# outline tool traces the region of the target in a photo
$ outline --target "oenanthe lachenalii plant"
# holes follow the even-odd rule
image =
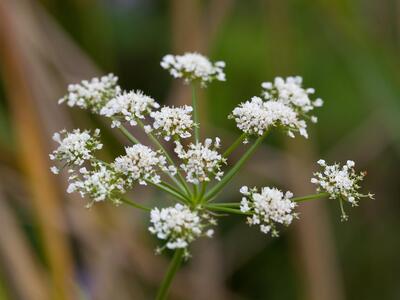
[[[234,108],[228,118],[233,119],[242,133],[232,145],[221,151],[221,142],[219,138],[200,138],[196,88],[204,88],[213,81],[225,81],[224,62],[220,61],[213,63],[207,58],[197,53],[187,53],[181,56],[167,55],[161,60],[161,67],[165,69],[175,78],[180,78],[192,86],[192,106],[162,106],[151,97],[138,90],[125,91],[117,84],[118,78],[111,74],[68,86],[68,94],[58,101],[72,107],[78,107],[111,119],[111,126],[119,130],[126,136],[128,144],[125,148],[125,154],[108,163],[94,156],[102,147],[99,129],[93,131],[76,129],[70,132],[63,130],[54,134],[53,139],[59,145],[50,155],[50,159],[59,161],[63,167],[54,166],[50,169],[56,174],[65,169],[69,176],[68,193],[77,192],[89,200],[88,207],[99,201],[109,201],[117,205],[122,204],[130,205],[149,214],[150,222],[148,230],[160,240],[159,253],[166,249],[174,250],[172,261],[158,292],[157,299],[165,299],[171,282],[183,259],[189,257],[189,245],[201,236],[212,237],[217,217],[233,214],[243,215],[249,225],[257,225],[262,233],[278,236],[279,225],[289,226],[297,217],[296,208],[299,202],[321,198],[328,198],[339,201],[343,219],[347,218],[343,208],[345,202],[355,207],[361,197],[373,198],[372,194],[361,194],[359,188],[365,173],[357,173],[354,168],[355,163],[349,159],[344,166],[337,164],[329,165],[323,160],[317,161],[323,170],[314,174],[311,182],[317,185],[317,193],[308,196],[294,197],[290,191],[284,192],[274,187],[250,187],[244,186],[240,189],[241,201],[230,203],[218,202],[218,196],[274,128],[280,128],[293,138],[297,133],[308,139],[307,122],[317,123],[317,118],[311,114],[314,109],[322,106],[324,102],[320,98],[312,99],[315,89],[302,87],[302,78],[297,76],[284,78],[276,77],[273,82],[263,82],[260,96],[255,96]],[[128,198],[125,194],[137,185],[149,185],[162,191],[177,203],[166,207],[164,203],[159,203],[159,207],[151,207]],[[147,135],[151,145],[145,145],[125,127],[140,127]],[[231,166],[227,167],[227,160],[233,151],[242,144],[246,149],[240,159]],[[173,147],[173,153],[168,152],[168,147]],[[171,143],[167,148],[165,143]]]

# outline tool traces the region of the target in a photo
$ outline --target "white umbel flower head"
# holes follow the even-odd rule
[[[69,178],[70,183],[67,189],[67,193],[79,192],[82,197],[89,197],[91,200],[86,207],[90,207],[95,202],[109,200],[116,204],[120,204],[120,198],[123,193],[125,193],[125,182],[113,169],[101,164],[97,164],[95,170],[86,171],[86,168],[81,168],[78,173],[76,173]]]
[[[131,126],[137,126],[137,119],[144,119],[153,109],[157,109],[161,106],[152,98],[146,95],[142,92],[138,90],[139,91],[132,91],[123,93],[110,100],[100,111],[100,114],[109,117],[113,117],[112,127],[119,127],[121,124],[121,120],[129,122]]]
[[[263,187],[259,193],[256,187],[251,189],[244,185],[240,190],[240,192],[243,196],[240,205],[240,210],[245,213],[248,213],[247,221],[249,225],[259,225],[261,232],[266,234],[270,232],[272,236],[278,236],[278,232],[276,228],[276,223],[289,226],[298,215],[294,211],[297,204],[289,199],[294,195],[290,192],[286,192],[285,194],[276,188]]]
[[[128,185],[132,185],[133,181],[138,181],[139,184],[146,185],[146,181],[150,181],[156,184],[160,182],[160,177],[157,173],[157,168],[164,170],[169,170],[166,166],[166,158],[148,147],[140,144],[137,144],[126,148],[125,147],[126,155],[117,157],[114,162],[114,168],[116,172],[123,174]]]
[[[201,214],[195,210],[191,210],[187,205],[177,204],[174,206],[160,209],[158,208],[151,209],[150,218],[151,225],[148,230],[153,234],[157,236],[157,238],[166,242],[158,251],[161,252],[165,247],[169,249],[186,249],[186,255],[187,253],[187,249],[190,243],[202,236],[206,236],[210,237],[214,234],[212,229],[205,230],[211,225],[215,225],[215,221],[206,214]]]
[[[102,145],[99,140],[100,130],[96,129],[92,134],[89,130],[81,131],[80,129],[76,129],[71,132],[64,130],[54,133],[53,140],[59,144],[58,148],[53,151],[49,156],[51,160],[58,160],[63,162],[67,165],[81,165],[85,162],[93,158],[93,152],[102,148]],[[52,172],[57,174],[59,170],[54,165],[51,169]]]
[[[162,135],[166,141],[170,141],[171,137],[176,139],[183,138],[187,138],[191,136],[191,132],[194,126],[198,126],[192,120],[192,115],[193,107],[185,105],[181,107],[171,107],[165,106],[160,109],[162,110],[150,112],[150,115],[154,120],[152,128],[147,128],[148,131],[155,130],[157,134]]]
[[[298,114],[289,106],[279,102],[273,101],[264,101],[259,97],[252,97],[250,101],[242,103],[234,109],[229,117],[235,120],[238,128],[248,135],[256,135],[261,136],[266,133],[269,128],[275,126],[280,126],[287,130],[289,136],[294,137],[293,132],[298,132],[303,136],[307,138],[308,136],[306,128],[308,127],[303,120],[298,120]]]
[[[226,163],[226,159],[216,150],[220,147],[220,139],[216,137],[215,141],[209,138],[202,143],[190,144],[187,150],[185,150],[180,142],[176,142],[175,152],[177,155],[183,162],[180,166],[182,170],[186,173],[186,180],[191,183],[196,184],[203,182],[207,182],[211,180],[211,177],[220,180],[223,174],[221,170],[222,165]]]
[[[315,123],[318,119],[314,116],[308,116],[307,113],[317,107],[321,107],[323,103],[322,99],[318,98],[315,100],[310,100],[310,95],[314,94],[315,90],[312,88],[308,88],[306,89],[302,87],[302,83],[303,79],[299,76],[292,77],[288,77],[285,79],[281,77],[276,77],[273,83],[267,82],[262,83],[263,93],[263,97],[267,100],[277,101],[289,106],[303,117],[310,120]]]
[[[373,199],[373,194],[363,194],[358,191],[361,187],[359,183],[363,180],[366,174],[365,172],[357,173],[354,168],[355,164],[353,160],[348,160],[345,165],[341,166],[336,163],[332,165],[328,165],[324,160],[320,159],[317,163],[324,169],[320,172],[315,172],[313,178],[311,178],[311,183],[316,184],[318,192],[324,192],[328,193],[330,199],[336,199],[340,201],[342,213],[342,219],[346,221],[347,216],[343,208],[342,201],[348,202],[353,206],[357,206],[360,198],[367,197]]]
[[[99,113],[100,109],[111,99],[120,93],[121,89],[117,84],[118,78],[112,74],[109,74],[100,78],[94,78],[89,81],[84,79],[80,84],[70,84],[68,87],[68,94],[59,100],[59,104],[66,102],[68,106],[72,107],[76,106],[83,109],[90,109],[94,113]]]
[[[187,83],[198,80],[201,82],[202,86],[206,86],[206,85],[214,80],[225,81],[226,79],[223,69],[225,66],[225,62],[219,61],[213,63],[206,57],[200,54],[196,53],[186,53],[183,55],[168,55],[164,56],[161,62],[161,67],[169,71],[171,75],[175,78],[183,78]]]

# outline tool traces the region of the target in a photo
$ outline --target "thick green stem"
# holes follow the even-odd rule
[[[291,201],[297,202],[301,202],[306,201],[313,200],[329,196],[329,194],[324,192],[324,193],[313,194],[311,195],[300,197],[296,197],[291,199]]]
[[[227,157],[240,145],[247,136],[247,134],[245,133],[243,133],[228,149],[224,152],[223,157]]]
[[[192,98],[193,116],[195,124],[194,132],[195,134],[195,142],[198,143],[200,138],[199,129],[199,120],[197,104],[196,91],[196,89],[195,84],[192,84]]]
[[[156,300],[164,300],[167,298],[169,289],[173,279],[182,262],[184,254],[184,250],[183,249],[179,249],[175,251],[174,255],[166,273],[159,289],[157,293]]]
[[[240,169],[244,164],[250,157],[254,152],[259,145],[260,145],[267,135],[268,131],[258,138],[255,142],[244,154],[241,158],[228,172],[222,179],[219,183],[216,184],[205,196],[206,201],[208,201],[215,197],[224,187]]]
[[[120,199],[122,203],[129,205],[133,207],[147,211],[150,211],[151,209],[147,207],[137,203],[131,200],[124,197],[123,197]]]

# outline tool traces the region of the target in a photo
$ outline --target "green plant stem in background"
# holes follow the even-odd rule
[[[120,199],[122,203],[126,204],[139,209],[147,211],[150,211],[151,209],[147,207],[137,203],[131,200],[126,198],[127,197],[121,197],[121,199]]]
[[[324,193],[313,194],[311,195],[300,197],[296,197],[291,199],[291,201],[297,202],[301,202],[306,201],[313,200],[321,198],[328,197],[329,195],[329,194],[324,192]]]
[[[213,187],[205,196],[205,201],[211,201],[223,188],[232,178],[240,169],[243,165],[250,157],[256,149],[262,142],[266,137],[268,133],[268,130],[264,135],[260,136],[254,143],[244,154],[241,158],[228,172],[222,179],[222,180]]]
[[[227,157],[240,145],[247,136],[246,132],[245,134],[244,132],[228,149],[224,152],[223,157]]]
[[[195,124],[194,132],[195,134],[195,142],[198,143],[200,138],[199,129],[199,121],[197,105],[196,90],[195,84],[193,82],[192,87],[192,98],[193,116]]]
[[[159,289],[157,293],[156,300],[165,300],[167,297],[170,286],[174,277],[182,262],[184,254],[184,250],[182,249],[177,249],[174,254],[174,255],[162,282]]]

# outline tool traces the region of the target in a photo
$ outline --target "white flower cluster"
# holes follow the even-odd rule
[[[281,126],[286,129],[290,137],[294,137],[293,132],[298,132],[303,136],[307,138],[308,136],[306,128],[307,128],[306,122],[298,119],[298,114],[290,107],[280,102],[274,101],[264,101],[259,97],[252,97],[250,101],[242,103],[234,109],[229,117],[235,120],[238,128],[249,135],[257,135],[262,136],[271,126]]]
[[[331,199],[335,199],[347,201],[353,206],[357,206],[359,198],[366,197],[373,198],[373,194],[361,194],[359,191],[360,187],[359,182],[362,181],[366,174],[363,172],[357,174],[354,168],[355,164],[353,160],[348,160],[345,165],[341,166],[339,164],[327,165],[325,161],[321,159],[317,163],[323,168],[323,172],[314,172],[315,177],[311,178],[311,182],[317,185],[317,192],[324,192],[328,193]],[[343,216],[344,220],[346,217],[344,214]]]
[[[131,186],[135,180],[139,182],[139,184],[146,185],[146,181],[150,181],[156,184],[160,182],[160,176],[156,173],[156,168],[169,171],[174,175],[176,172],[173,167],[166,168],[166,158],[148,147],[140,144],[137,144],[126,148],[125,147],[126,155],[117,157],[114,162],[114,168],[117,173],[123,174],[128,185]]]
[[[204,87],[208,83],[214,81],[212,80],[225,81],[226,79],[223,69],[225,66],[224,62],[220,61],[213,63],[206,57],[200,54],[196,53],[186,53],[183,55],[168,55],[164,56],[161,62],[161,67],[169,71],[171,75],[175,78],[183,78],[187,83],[192,81],[199,80]]]
[[[295,217],[297,219],[297,215],[294,210],[297,204],[289,199],[294,195],[289,191],[284,194],[279,190],[275,188],[263,187],[260,193],[258,192],[257,188],[250,189],[246,186],[243,186],[240,190],[240,192],[243,196],[240,207],[241,211],[249,214],[247,220],[249,225],[260,225],[260,231],[266,234],[270,232],[272,236],[277,236],[278,232],[276,228],[276,223],[282,224],[286,226],[290,225]]]
[[[84,79],[80,84],[70,84],[68,87],[68,94],[59,100],[59,104],[66,102],[68,106],[72,107],[76,106],[83,109],[90,109],[94,113],[98,113],[100,110],[109,99],[113,98],[120,93],[121,89],[117,84],[118,78],[112,74],[109,74],[100,78],[94,78],[89,81]]]
[[[105,106],[100,110],[100,115],[103,115],[107,117],[113,117],[112,127],[119,127],[121,123],[120,119],[124,120],[130,123],[131,126],[137,126],[137,119],[144,119],[146,115],[150,113],[154,109],[158,109],[160,106],[154,99],[144,94],[139,90],[137,91],[132,91],[123,93],[118,95],[114,98],[107,102]]]
[[[87,196],[93,200],[88,204],[88,208],[95,202],[103,201],[108,199],[116,204],[120,204],[120,197],[125,191],[125,181],[112,169],[102,164],[98,164],[95,169],[89,171],[85,168],[81,168],[78,173],[73,174],[69,179],[70,183],[67,189],[67,193],[79,192],[82,198],[83,197]]]
[[[209,215],[205,214],[200,215],[198,211],[190,209],[187,205],[177,204],[173,207],[169,207],[160,209],[156,208],[152,209],[150,215],[150,221],[152,225],[149,227],[149,231],[153,234],[157,236],[158,239],[165,240],[166,244],[158,251],[162,251],[165,247],[169,249],[187,248],[191,242],[192,242],[197,238],[204,236],[212,237],[214,231],[211,229],[206,229],[211,225],[215,225],[215,221]]]
[[[165,106],[160,109],[162,110],[150,112],[150,116],[154,119],[153,127],[147,126],[146,127],[147,132],[154,130],[160,135],[164,136],[164,140],[168,141],[172,138],[187,138],[191,136],[191,131],[196,124],[193,122],[191,114],[194,109],[190,106],[185,105],[181,107],[171,107]]]
[[[299,76],[294,77],[288,77],[285,79],[278,77],[275,78],[273,83],[267,82],[262,83],[263,93],[263,97],[267,100],[277,101],[289,106],[303,117],[310,118],[313,123],[317,122],[317,118],[314,116],[309,117],[305,114],[317,107],[321,107],[323,103],[322,99],[319,98],[313,101],[309,98],[309,95],[314,94],[315,90],[313,88],[303,89],[302,84],[303,79]]]
[[[190,144],[187,150],[184,150],[182,145],[180,142],[176,142],[175,152],[177,155],[183,162],[180,166],[182,170],[186,172],[186,180],[191,183],[196,184],[200,182],[206,182],[210,181],[211,174],[216,180],[221,180],[222,175],[224,174],[221,170],[222,165],[226,163],[226,159],[216,151],[220,146],[220,139],[216,138],[214,142],[211,138],[207,138],[204,143]]]
[[[81,132],[80,129],[76,129],[71,132],[64,130],[54,133],[53,138],[59,145],[57,149],[52,152],[49,156],[51,160],[57,160],[65,162],[68,165],[82,165],[84,162],[93,158],[93,152],[102,148],[102,145],[99,140],[100,130],[96,129],[92,136],[90,131],[86,130]],[[60,170],[54,166],[50,169],[53,173],[57,174]]]

